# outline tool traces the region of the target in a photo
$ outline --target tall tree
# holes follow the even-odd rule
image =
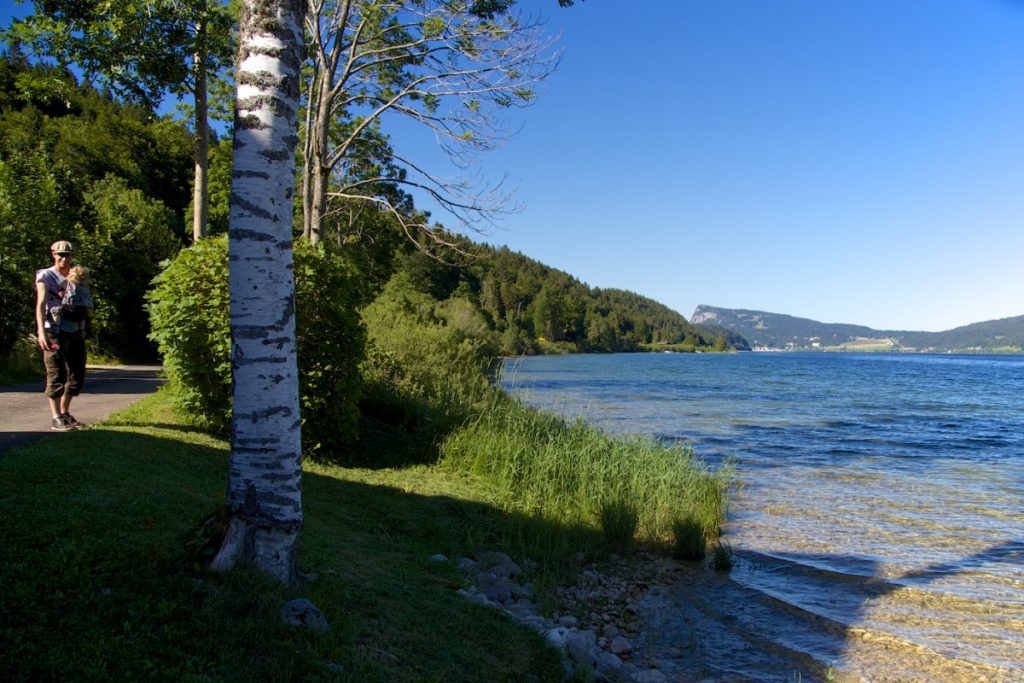
[[[295,293],[292,266],[292,223],[295,156],[298,123],[305,0],[246,0],[242,8],[238,58],[236,119],[234,129],[234,161],[229,230],[229,275],[233,389],[233,413],[227,504],[231,516],[226,536],[212,566],[219,570],[229,569],[239,562],[250,562],[285,583],[297,580],[297,541],[302,522],[300,417],[295,328]]]
[[[419,188],[466,226],[507,207],[508,194],[499,187],[483,187],[467,173],[454,181],[393,149],[381,126],[384,116],[402,116],[423,126],[461,170],[470,170],[479,152],[494,148],[505,138],[501,111],[533,102],[536,84],[553,71],[559,57],[537,23],[514,14],[515,0],[311,0],[306,22],[312,65],[308,73],[303,195],[304,234],[314,242],[319,240],[334,201],[353,199],[370,202],[395,215],[408,233],[427,227],[422,215],[412,218],[395,205],[394,188]]]
[[[155,107],[169,91],[180,98],[191,94],[194,104],[193,108],[195,159],[193,215],[193,238],[198,239],[206,234],[207,187],[209,131],[207,93],[210,74],[218,73],[229,65],[234,52],[231,29],[233,18],[227,5],[211,0],[35,0],[36,13],[13,23],[5,38],[39,56],[52,58],[62,65],[77,64],[88,80],[99,79],[120,96]]]

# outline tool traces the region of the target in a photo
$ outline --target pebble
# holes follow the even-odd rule
[[[537,566],[528,559],[519,564],[501,552],[484,552],[475,560],[463,557],[453,563],[473,584],[456,592],[464,599],[489,608],[502,610],[508,617],[543,636],[550,645],[561,651],[567,679],[576,676],[596,681],[648,683],[661,683],[669,681],[658,668],[642,668],[628,661],[633,654],[633,645],[625,633],[634,633],[638,612],[635,604],[647,587],[646,581],[632,581],[601,573],[591,566],[577,573],[577,585],[558,588],[556,593],[565,611],[545,619],[533,601],[534,589],[532,583],[520,584],[516,579],[526,567]],[[629,567],[625,561],[613,562],[613,569],[625,574]],[[599,610],[583,612],[581,618],[570,613],[597,605]],[[435,562],[449,561],[439,554],[431,557]]]
[[[281,615],[286,624],[308,628],[315,631],[322,632],[330,631],[330,627],[325,615],[307,599],[296,599],[283,604],[281,608]]]
[[[629,655],[632,651],[632,646],[628,640],[622,635],[618,635],[612,639],[609,648],[610,652],[621,657],[624,655]]]

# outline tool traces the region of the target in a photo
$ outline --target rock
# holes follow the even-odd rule
[[[543,634],[547,642],[555,647],[564,649],[569,632],[569,629],[561,626],[557,626],[550,629]]]
[[[447,562],[447,558],[444,554],[438,553],[430,557],[430,560],[436,562]]]
[[[558,611],[546,619],[542,616],[533,600],[535,592],[532,584],[520,585],[515,579],[523,570],[507,554],[499,552],[482,552],[476,561],[460,557],[454,564],[474,583],[471,587],[457,591],[459,595],[477,604],[502,610],[508,617],[540,634],[548,644],[559,650],[567,678],[583,678],[600,683],[666,683],[665,675],[652,664],[650,669],[642,669],[635,663],[628,663],[634,650],[627,634],[635,633],[640,616],[636,601],[648,586],[632,574],[626,579],[622,573],[630,569],[624,561],[606,570],[607,575],[593,567],[579,569],[575,585],[556,588]],[[595,610],[576,617],[585,606]],[[436,561],[447,561],[442,554],[430,557]]]
[[[518,600],[525,599],[529,599],[534,597],[535,593],[533,584],[529,584],[521,585],[517,583],[511,584],[512,596]]]
[[[494,608],[501,607],[489,598],[486,594],[472,590],[460,589],[455,593],[473,603],[481,605],[485,607]]]
[[[595,634],[591,631],[572,631],[567,636],[565,640],[565,647],[571,659],[579,664],[585,664],[592,669],[594,660],[592,652],[596,647],[596,639]]]
[[[542,617],[534,615],[523,620],[522,623],[534,631],[541,634],[553,627],[553,626]]]
[[[476,582],[478,589],[487,595],[487,597],[496,602],[502,604],[507,603],[512,599],[511,586],[509,579],[506,577],[494,575],[486,572],[480,574]]]
[[[324,614],[309,601],[305,599],[296,599],[283,604],[281,610],[282,619],[289,625],[304,627],[320,632],[325,632],[330,630],[329,624]]]
[[[517,575],[522,571],[521,567],[512,560],[507,554],[495,551],[482,553],[480,557],[480,565],[495,575],[507,578]]]
[[[469,558],[463,557],[457,560],[456,563],[457,568],[464,573],[473,574],[479,571],[479,565],[473,560]]]
[[[624,667],[623,662],[616,656],[610,653],[600,649],[595,649],[590,651],[593,657],[593,667],[594,679],[598,681],[614,681],[618,679],[620,673]]]
[[[618,635],[611,640],[610,647],[610,652],[618,656],[629,655],[632,651],[632,646],[628,640],[622,635]]]
[[[511,604],[505,607],[504,611],[516,620],[521,622],[527,620],[535,615],[535,610],[532,605]]]

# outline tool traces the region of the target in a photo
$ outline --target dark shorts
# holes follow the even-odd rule
[[[85,338],[81,333],[70,333],[62,332],[57,335],[46,334],[47,341],[57,345],[56,350],[43,350],[43,360],[46,371],[46,386],[44,391],[48,398],[58,398],[65,394],[76,397],[84,387],[86,359]]]

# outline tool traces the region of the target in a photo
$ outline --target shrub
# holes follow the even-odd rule
[[[76,259],[91,269],[92,294],[97,304],[91,320],[92,342],[100,352],[123,358],[148,361],[156,356],[156,350],[147,339],[150,331],[145,314],[146,285],[159,273],[161,263],[174,256],[182,247],[172,228],[174,215],[161,201],[149,197],[137,189],[133,189],[120,177],[109,175],[92,184],[84,196],[89,224],[78,238]]]
[[[42,150],[12,154],[7,160],[0,158],[0,289],[0,356],[5,356],[13,350],[21,337],[28,334],[35,338],[35,294],[34,275],[37,270],[54,264],[48,247],[54,240],[69,238],[75,216],[66,196],[64,178]]]
[[[7,355],[0,355],[0,384],[18,384],[38,381],[45,373],[41,354],[34,337],[23,336],[16,339],[14,345]]]
[[[330,256],[322,246],[299,241],[294,246],[294,267],[297,305],[296,319],[303,448],[305,455],[320,460],[340,460],[356,438],[360,381],[358,366],[364,355],[365,337],[354,303],[355,278],[344,261]],[[177,403],[193,420],[225,435],[231,420],[231,377],[229,300],[227,270],[227,237],[205,239],[180,253],[154,281],[155,287],[148,298],[153,337],[164,356],[164,365],[174,387]]]
[[[370,345],[368,356],[362,367],[366,389],[363,405],[366,414],[389,424],[435,436],[446,433],[464,421],[492,391],[489,381],[497,364],[496,349],[485,320],[472,304],[458,297],[440,302],[416,289],[408,275],[401,271],[390,280],[378,298],[363,311]]]
[[[231,370],[226,238],[203,240],[180,252],[153,281],[154,287],[148,296],[148,310],[152,328],[150,337],[158,346],[164,360],[164,367],[173,388],[176,405],[196,422],[222,434],[228,433],[231,416]]]

